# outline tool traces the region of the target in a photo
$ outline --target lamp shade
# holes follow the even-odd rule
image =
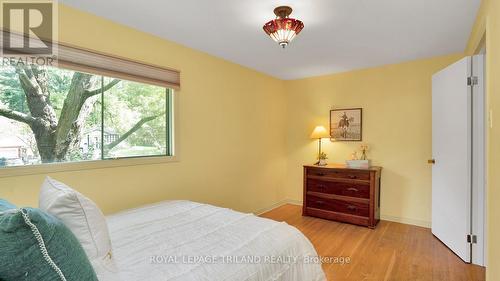
[[[292,12],[292,8],[287,6],[280,6],[273,10],[277,18],[266,23],[263,28],[267,35],[268,35],[281,46],[284,48],[293,40],[295,36],[299,34],[304,27],[304,25],[302,21],[295,19],[289,17]]]
[[[313,131],[310,137],[313,139],[330,138],[330,135],[326,128],[323,126],[317,126]]]
[[[263,28],[266,33],[277,43],[284,48],[294,39],[296,35],[298,35],[305,25],[299,20],[294,19],[290,18],[277,18],[279,19],[272,20],[265,24]]]

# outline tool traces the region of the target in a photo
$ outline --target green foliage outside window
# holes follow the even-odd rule
[[[161,87],[62,69],[36,66],[0,66],[0,166],[24,165],[57,162],[96,160],[110,158],[169,155],[168,130],[169,90]]]

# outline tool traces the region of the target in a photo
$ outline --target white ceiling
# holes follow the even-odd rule
[[[62,3],[135,28],[283,79],[293,79],[358,69],[459,52],[464,50],[481,0],[209,0],[60,0]],[[291,16],[304,21],[305,29],[286,49],[282,49],[263,32],[262,25],[274,17],[273,8],[283,4],[291,6],[294,10]]]

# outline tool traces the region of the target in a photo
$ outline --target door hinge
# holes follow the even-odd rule
[[[468,77],[467,80],[467,85],[470,86],[478,85],[478,77],[476,76],[470,76],[472,77]]]
[[[472,244],[477,244],[477,236],[475,235],[467,235],[467,243]]]

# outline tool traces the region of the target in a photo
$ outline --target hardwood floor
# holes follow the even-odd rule
[[[314,245],[319,255],[325,257],[341,256],[350,258],[350,264],[322,264],[328,280],[342,281],[346,280],[361,281],[425,281],[429,280],[444,281],[478,281],[485,280],[485,269],[481,267],[464,263],[452,252],[430,233],[430,229],[386,221],[381,221],[375,230],[311,217],[301,217],[301,206],[291,205],[284,205],[260,216],[280,221],[284,221],[296,227],[304,233]]]

